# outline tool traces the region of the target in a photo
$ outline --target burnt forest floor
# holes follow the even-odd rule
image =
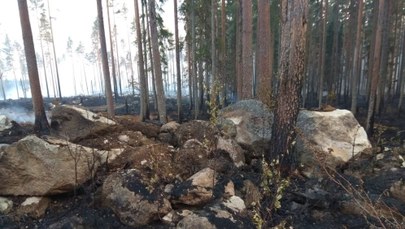
[[[35,219],[27,216],[20,218],[15,218],[0,214],[0,228],[49,228],[50,224],[58,228],[75,228],[79,225],[86,225],[82,228],[131,228],[121,223],[111,210],[98,206],[97,193],[104,180],[110,173],[107,167],[102,167],[97,173],[95,178],[89,181],[75,192],[51,197],[51,203],[43,218]],[[287,189],[282,199],[282,207],[276,211],[270,218],[264,219],[269,221],[270,226],[280,225],[287,221],[286,226],[290,225],[294,228],[363,228],[373,224],[378,224],[375,220],[366,217],[349,215],[344,218],[340,213],[334,213],[333,206],[326,207],[322,204],[333,205],[333,201],[322,196],[318,198],[317,203],[310,203],[306,197],[302,197],[299,193],[305,193],[312,183],[321,182],[317,180],[309,180],[299,176],[291,178],[291,184]],[[400,147],[405,148],[405,115],[399,117],[397,113],[392,112],[380,117],[376,117],[375,134],[371,141],[375,152],[384,151],[384,148]],[[156,133],[159,127],[156,112],[151,113],[151,120],[144,124],[139,123],[138,117],[133,115],[139,113],[139,99],[134,100],[126,97],[120,97],[116,102],[116,110],[117,120],[121,125],[120,130],[124,131],[129,128],[141,131],[147,138],[156,138]],[[105,113],[105,99],[101,97],[74,97],[62,99],[64,104],[72,104],[84,106],[95,112]],[[11,144],[29,134],[33,134],[32,124],[25,122],[20,122],[12,131],[9,136],[1,136],[1,143]],[[29,113],[32,109],[32,104],[30,99],[0,101],[0,114],[7,109],[16,112],[25,111]],[[176,99],[168,99],[167,104],[167,111],[170,120],[177,120],[176,108]],[[300,198],[305,199],[305,207],[297,207],[296,211],[292,212],[290,206]],[[185,113],[183,121],[190,120],[191,114],[186,102],[182,109]],[[364,126],[365,115],[366,111],[364,109],[359,112],[357,119]],[[20,197],[8,197],[18,206],[25,199]],[[52,103],[58,103],[51,99],[45,99],[46,110],[50,110]],[[331,180],[323,180],[323,185],[336,189]],[[168,228],[163,224],[157,224],[142,228]],[[344,192],[344,190],[326,190],[331,193],[336,192]],[[199,117],[206,120],[210,117],[206,114]],[[92,139],[92,143],[86,143],[97,145],[97,139]],[[252,169],[256,173],[260,177],[259,171]],[[115,132],[116,137],[120,134]],[[153,111],[153,104],[150,105]],[[99,141],[104,140],[100,137]],[[336,209],[337,212],[342,209]]]

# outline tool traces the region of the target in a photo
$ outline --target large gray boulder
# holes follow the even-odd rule
[[[241,146],[240,146],[236,143],[234,139],[230,138],[226,139],[222,137],[218,137],[217,149],[222,150],[227,153],[232,160],[235,166],[239,168],[245,165],[245,153]]]
[[[371,144],[364,129],[358,122],[350,110],[345,110],[337,109],[333,111],[327,112],[310,111],[306,110],[300,111],[297,122],[297,126],[302,133],[303,134],[299,136],[301,140],[297,146],[298,150],[304,150],[303,147],[308,148],[309,146],[301,143],[307,142],[307,144],[311,144],[324,152],[340,158],[345,162],[349,160],[350,158],[368,148],[371,148]]]
[[[225,134],[235,139],[237,143],[246,148],[251,149],[260,153],[264,152],[263,146],[271,140],[271,128],[273,121],[273,113],[261,102],[257,100],[242,100],[219,111],[218,124]]]
[[[300,162],[307,167],[313,167],[314,165],[323,164],[334,168],[342,163],[346,162],[354,156],[371,146],[364,128],[360,125],[351,112],[347,110],[336,109],[336,110],[328,112],[301,110],[298,117],[297,124],[298,129],[296,150],[301,154]]]
[[[79,107],[66,105],[61,105],[55,107],[52,111],[51,120],[51,124],[52,134],[59,137],[64,138],[70,141],[76,141],[101,132],[106,130],[110,127],[116,124],[115,122],[85,109]]]
[[[337,109],[329,112],[302,110],[299,113],[297,123],[297,134],[296,149],[300,154],[300,162],[308,168],[318,164],[323,163],[334,168],[339,165],[347,161],[360,152],[371,147],[366,133],[350,111]],[[268,109],[260,101],[254,100],[243,100],[221,110],[219,114],[218,122],[221,130],[231,138],[235,139],[238,144],[248,149],[248,152],[263,154],[268,148],[271,138],[271,133],[273,121],[273,113]],[[323,162],[318,160],[323,158]],[[247,158],[251,155],[246,154]]]
[[[126,170],[110,175],[105,181],[102,188],[102,197],[103,205],[112,209],[119,218],[122,223],[132,227],[141,227],[161,218],[172,210],[170,203],[167,199],[163,198],[159,191],[143,182],[138,170],[130,169],[131,170]]]
[[[6,147],[2,147],[0,153],[0,195],[15,195],[42,196],[63,193],[72,191],[77,187],[91,178],[99,166],[109,160],[113,160],[122,150],[102,151],[74,144],[63,140],[51,138],[46,141],[33,135],[30,135]]]

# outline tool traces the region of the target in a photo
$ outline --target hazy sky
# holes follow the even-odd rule
[[[94,70],[94,66],[90,66],[82,61],[75,60],[74,63],[67,55],[63,60],[63,55],[66,51],[68,37],[72,37],[74,50],[81,41],[86,48],[85,52],[90,51],[90,46],[91,42],[90,38],[94,21],[97,16],[95,0],[49,0],[51,14],[53,19],[52,24],[54,32],[54,39],[56,47],[57,57],[60,61],[59,68],[63,96],[73,95],[74,93],[72,81],[73,69],[76,77],[78,93],[87,94],[83,77],[85,71],[88,78],[92,78],[94,84],[97,77]],[[2,49],[6,33],[12,41],[17,41],[22,45],[22,39],[17,0],[0,0],[0,49]],[[120,35],[119,40],[124,40],[124,44],[119,43],[119,48],[120,52],[124,52],[130,47],[133,55],[135,55],[136,50],[134,45],[128,46],[128,36],[131,42],[135,41],[135,36],[129,33],[134,13],[133,1],[123,0],[115,0],[116,10],[125,4],[128,9],[128,21],[125,20],[122,14],[113,15],[117,25],[118,34]],[[172,32],[174,31],[173,0],[168,0],[164,7],[165,13],[163,17],[165,26]],[[30,10],[30,17],[35,43],[36,53],[40,52],[38,37],[37,20],[35,13]],[[42,90],[44,97],[46,94],[44,88],[43,69],[38,65]],[[12,92],[15,88],[9,89],[8,98],[16,97],[16,92]],[[15,79],[11,72],[7,72],[5,77],[8,79]],[[108,33],[107,20],[107,16],[104,14],[104,21],[106,28],[106,33]],[[128,80],[123,72],[122,77],[123,83]],[[178,28],[182,29],[184,25],[180,24]],[[103,7],[105,10],[105,1],[103,1]],[[87,84],[89,85],[91,79],[88,79]],[[109,42],[107,39],[107,44],[109,47]],[[19,73],[16,78],[20,78]],[[136,62],[132,63],[136,66]],[[20,98],[22,93],[20,91]]]

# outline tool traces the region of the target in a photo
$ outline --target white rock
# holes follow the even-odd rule
[[[1,214],[5,214],[9,213],[13,206],[13,202],[10,200],[6,198],[2,197],[0,197],[0,212]]]
[[[130,140],[128,135],[120,135],[118,138],[118,140],[122,142],[126,142],[126,143],[130,141],[128,140]]]
[[[297,122],[297,127],[302,133],[298,135],[300,140],[297,143],[297,149],[300,151],[310,151],[314,149],[310,147],[316,147],[316,149],[327,154],[330,154],[339,159],[345,162],[347,162],[350,158],[368,148],[372,148],[364,128],[360,126],[358,122],[350,111],[337,109],[330,112],[321,112],[304,110],[300,111]]]
[[[116,123],[116,122],[101,116],[90,111],[79,107],[67,105],[62,105],[62,106],[75,110],[80,113],[83,117],[91,121],[95,122],[99,122],[111,125],[115,125]]]
[[[4,115],[0,115],[0,132],[11,128],[12,126],[11,120],[9,119],[8,118],[8,117]]]
[[[245,203],[244,202],[240,197],[236,196],[231,196],[231,197],[223,202],[223,205],[229,209],[235,212],[241,212],[246,209]]]
[[[384,158],[384,154],[382,153],[380,153],[376,155],[376,160],[382,160]]]
[[[22,203],[17,212],[21,215],[25,215],[25,214],[35,218],[39,218],[43,216],[45,213],[50,203],[50,199],[43,197],[29,197]]]

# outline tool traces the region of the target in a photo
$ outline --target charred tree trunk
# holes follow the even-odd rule
[[[114,107],[114,103],[112,94],[111,83],[109,68],[107,52],[104,25],[103,17],[102,4],[101,0],[96,0],[97,2],[98,21],[99,29],[99,34],[101,50],[101,58],[103,70],[104,80],[106,99],[107,97],[107,109],[108,115],[110,118],[114,118],[115,114]]]
[[[149,12],[150,22],[151,34],[153,58],[153,64],[155,73],[155,77],[157,104],[159,116],[159,120],[162,124],[167,122],[166,110],[165,97],[163,83],[161,65],[161,58],[159,50],[158,33],[157,28],[156,15],[155,4],[155,0],[149,0]]]
[[[351,103],[351,110],[354,116],[355,114],[356,116],[357,108],[358,83],[360,76],[360,70],[361,66],[359,65],[359,61],[361,61],[361,51],[360,53],[361,45],[361,32],[362,28],[363,6],[363,0],[360,0],[358,6],[357,24],[356,37],[354,53],[353,60],[352,72],[351,76],[352,76],[351,94],[352,98]]]
[[[178,122],[181,123],[182,119],[182,89],[180,65],[180,52],[179,39],[178,24],[177,5],[177,0],[174,0],[174,10],[175,30],[175,48],[176,68],[176,73],[177,93],[177,106]]]
[[[271,85],[272,81],[273,51],[273,47],[271,35],[270,24],[270,0],[259,0],[258,5],[260,6],[258,10],[257,40],[257,47],[256,51],[257,59],[257,76],[256,91],[258,99],[269,106],[271,102],[271,97],[272,89]]]
[[[30,85],[34,112],[35,117],[34,130],[38,133],[49,133],[49,124],[47,120],[43,103],[43,97],[42,97],[38,71],[35,51],[32,33],[29,16],[26,0],[18,0],[19,12],[23,39],[27,65]]]
[[[281,170],[284,176],[288,176],[296,167],[296,156],[290,147],[295,137],[295,126],[299,111],[300,95],[302,86],[302,82],[304,74],[306,37],[307,23],[307,14],[308,0],[281,0],[281,41],[280,58],[279,75],[280,81],[274,120],[271,143],[271,150],[266,156],[267,162],[270,163],[275,159],[279,159]]]
[[[371,85],[369,99],[369,103],[366,121],[366,130],[370,137],[373,133],[374,121],[375,112],[376,96],[377,90],[379,82],[380,66],[381,45],[382,35],[382,28],[384,12],[384,6],[385,0],[379,0],[378,15],[376,30],[375,36],[374,47],[373,62],[371,75],[372,75],[371,81]]]

